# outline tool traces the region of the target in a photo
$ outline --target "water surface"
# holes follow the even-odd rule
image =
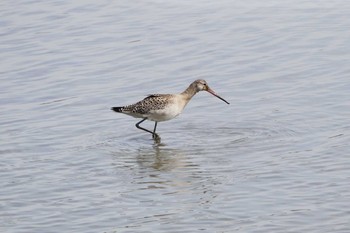
[[[0,228],[1,232],[198,232],[350,232],[350,226],[350,146],[349,45],[350,5],[343,1],[284,1],[270,0],[262,2],[255,0],[241,2],[223,1],[178,1],[169,3],[152,1],[18,1],[1,3],[0,42],[1,64],[0,87]],[[149,134],[135,128],[136,119],[111,112],[109,107],[133,103],[152,93],[177,93],[183,91],[196,78],[206,79],[212,88],[232,104],[228,105],[206,93],[197,94],[178,118],[158,124],[158,132],[162,138],[161,144],[154,143]],[[143,125],[152,129],[154,123],[148,122]]]

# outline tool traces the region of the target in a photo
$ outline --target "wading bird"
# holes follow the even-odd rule
[[[194,95],[200,91],[206,91],[210,93],[223,101],[228,104],[230,103],[218,95],[211,89],[209,87],[206,81],[201,79],[199,79],[190,84],[190,85],[186,90],[179,94],[153,94],[148,96],[142,100],[134,104],[129,105],[121,107],[113,107],[110,109],[116,112],[127,114],[136,118],[142,118],[142,120],[137,123],[136,127],[147,132],[151,133],[154,140],[160,141],[160,138],[158,134],[156,134],[157,123],[163,121],[171,120],[180,114],[191,99]],[[153,131],[143,128],[139,125],[146,120],[154,121],[155,123]]]

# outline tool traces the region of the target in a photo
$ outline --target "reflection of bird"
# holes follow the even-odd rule
[[[158,141],[161,139],[156,132],[157,123],[162,121],[166,121],[172,119],[180,114],[184,108],[191,99],[197,92],[202,91],[206,91],[217,97],[228,104],[230,103],[225,100],[219,96],[211,89],[209,87],[206,81],[200,79],[195,81],[183,92],[179,94],[156,94],[150,95],[144,99],[134,104],[126,106],[120,107],[112,107],[111,110],[122,113],[132,116],[136,118],[144,118],[136,124],[136,127],[147,132],[151,133],[154,139]],[[140,124],[146,120],[156,121],[153,132],[147,129],[140,127]]]

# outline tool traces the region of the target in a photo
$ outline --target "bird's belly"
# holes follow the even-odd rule
[[[174,118],[179,115],[182,111],[182,109],[181,109],[176,106],[169,106],[169,107],[162,109],[152,110],[147,114],[148,116],[146,117],[150,120],[159,122],[162,121],[166,121]]]

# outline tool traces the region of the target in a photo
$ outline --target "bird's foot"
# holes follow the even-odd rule
[[[158,134],[154,133],[153,136],[152,136],[155,141],[155,142],[159,143],[161,140],[161,138]]]

